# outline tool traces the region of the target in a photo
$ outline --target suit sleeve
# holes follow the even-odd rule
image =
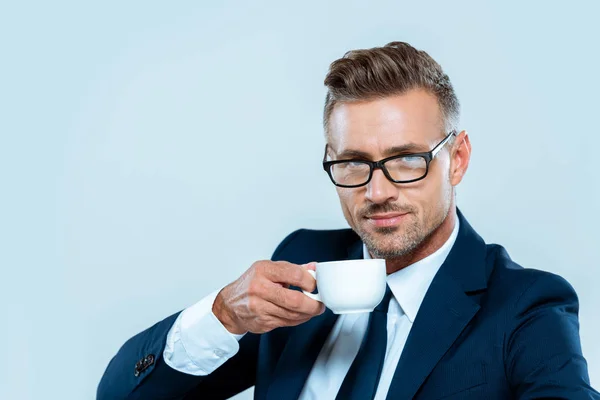
[[[222,399],[230,397],[254,385],[256,378],[256,370],[260,335],[248,333],[239,341],[239,352],[210,374],[201,376],[184,373],[171,368],[165,361],[163,357],[168,334],[181,312],[170,316],[131,338],[123,345],[109,363],[102,377],[97,390],[97,400],[141,399],[145,400],[206,399]],[[286,237],[279,245],[273,254],[272,260],[280,259],[282,251],[297,234],[297,230]]]
[[[520,297],[516,304],[516,318],[507,341],[506,354],[507,376],[517,399],[600,399],[600,395],[590,386],[586,360],[583,357],[579,338],[578,305],[578,298],[572,286],[562,278],[545,272],[541,277],[537,278]]]
[[[199,389],[203,399],[226,398],[244,390],[254,384],[258,336],[249,333],[241,339],[239,352],[211,374],[204,376],[198,376],[180,372],[167,365],[162,355],[166,342],[167,334],[179,314],[178,312],[133,337],[126,342],[110,362],[98,386],[97,395],[98,400],[138,399],[159,400],[184,399],[186,395],[194,390]],[[147,358],[151,356],[155,361],[140,373],[135,373],[137,363]],[[224,375],[230,379],[223,379]]]

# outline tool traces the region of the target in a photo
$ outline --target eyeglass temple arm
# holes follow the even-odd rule
[[[446,138],[441,141],[431,152],[432,158],[441,150],[446,143],[452,136],[456,135],[456,131],[454,130],[452,130],[446,137]]]

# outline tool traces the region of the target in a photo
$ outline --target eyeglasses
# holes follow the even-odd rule
[[[386,158],[378,161],[356,160],[344,160],[326,161],[327,157],[327,144],[325,148],[325,153],[323,161],[323,168],[328,174],[332,182],[337,186],[347,188],[352,188],[366,185],[372,178],[374,169],[380,168],[389,181],[396,183],[410,183],[424,179],[427,175],[430,163],[436,155],[456,132],[453,130],[429,152],[397,155]]]

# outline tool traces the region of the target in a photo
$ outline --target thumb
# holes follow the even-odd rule
[[[308,262],[310,263],[303,264],[302,267],[303,267],[310,270],[316,271],[316,266],[317,262]]]

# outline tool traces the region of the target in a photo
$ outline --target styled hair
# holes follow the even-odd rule
[[[440,65],[430,56],[426,52],[416,49],[407,43],[395,41],[381,47],[353,50],[346,52],[343,57],[331,63],[329,70],[325,78],[324,83],[327,88],[323,117],[323,125],[326,135],[328,135],[329,120],[335,105],[339,102],[348,102],[383,98],[388,96],[403,94],[413,89],[423,89],[436,96],[443,120],[443,127],[447,132],[453,129],[458,129],[460,105],[449,78],[443,71]]]

